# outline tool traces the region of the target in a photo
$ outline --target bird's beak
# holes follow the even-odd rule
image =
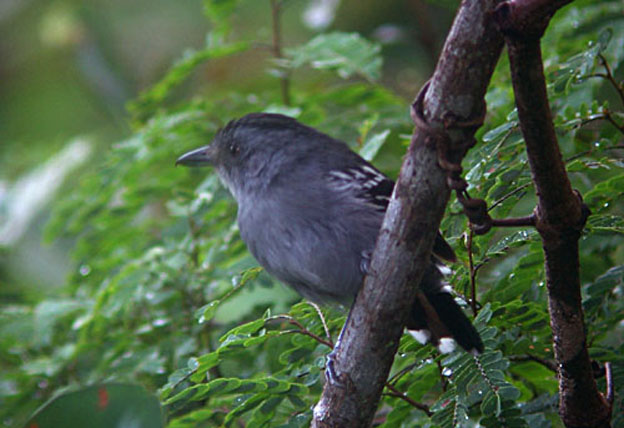
[[[181,156],[176,160],[175,165],[194,166],[210,166],[214,164],[216,152],[214,145],[208,145],[196,149],[186,153]]]

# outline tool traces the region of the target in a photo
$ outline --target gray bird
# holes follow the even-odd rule
[[[253,113],[230,122],[218,132],[211,144],[186,153],[176,160],[176,164],[191,166],[212,166],[237,202],[240,234],[252,254],[268,273],[293,288],[307,299],[320,304],[337,303],[350,306],[363,282],[389,200],[395,183],[349,148],[346,144],[286,116],[266,113]],[[434,245],[431,261],[422,280],[406,326],[421,343],[430,341],[444,352],[452,350],[456,341],[469,353],[483,352],[483,345],[479,335],[449,292],[450,288],[443,280],[441,259],[455,261],[455,253],[438,232]]]

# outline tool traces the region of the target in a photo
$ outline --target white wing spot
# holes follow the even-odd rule
[[[352,173],[354,178],[361,180],[366,178],[365,174],[358,168],[351,168],[349,171]]]
[[[382,174],[378,171],[368,165],[364,165],[362,168],[362,170],[374,176],[380,181],[384,179],[385,178],[383,174]]]

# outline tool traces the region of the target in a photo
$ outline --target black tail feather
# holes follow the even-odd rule
[[[412,308],[412,312],[407,326],[409,330],[425,331],[426,338],[436,346],[440,345],[440,340],[446,337],[453,339],[468,352],[482,352],[484,348],[479,334],[450,293],[440,291],[433,293],[427,293],[419,292]]]
[[[427,295],[428,300],[435,309],[439,317],[450,332],[453,339],[461,346],[468,351],[475,350],[479,352],[483,352],[483,344],[479,335],[472,323],[466,316],[451,294],[445,292],[441,293]]]

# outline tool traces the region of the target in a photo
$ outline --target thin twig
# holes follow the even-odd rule
[[[272,45],[274,57],[279,60],[283,58],[281,44],[281,25],[280,18],[282,2],[278,0],[270,0],[271,4],[272,28]],[[289,87],[290,85],[289,78],[285,70],[280,70],[280,83],[282,102],[289,107],[290,103],[290,92]]]
[[[514,218],[492,219],[492,226],[497,227],[514,227],[531,226],[535,226],[536,219],[534,214],[523,217]]]
[[[228,299],[242,288],[249,281],[238,281],[237,284],[230,288],[230,289],[217,299],[214,300],[224,301]],[[257,268],[260,269],[262,268]]]
[[[565,159],[566,164],[571,162],[577,159],[593,153],[597,151],[600,152],[600,151],[619,150],[624,149],[624,144],[619,144],[612,146],[603,148],[600,150],[596,150],[592,149],[581,152],[578,153]]]
[[[606,71],[607,80],[609,80],[614,87],[618,93],[623,104],[624,104],[624,85],[619,84],[615,79],[607,60],[602,53],[599,53],[598,56],[600,60]]]
[[[474,354],[473,359],[482,377],[488,386],[492,391],[496,393],[499,389],[499,386],[494,384],[489,376],[485,370],[480,360],[480,356],[479,355],[475,355]]]
[[[525,356],[521,356],[511,357],[510,359],[514,361],[531,361],[535,362],[556,373],[557,371],[557,367],[555,362],[550,360],[545,359],[531,354],[526,354]]]
[[[624,134],[624,125],[622,125],[618,124],[612,116],[609,111],[606,111],[605,116],[606,120],[608,121],[622,133]]]
[[[199,235],[199,231],[197,225],[192,216],[189,208],[189,214],[187,218],[190,233],[191,237],[191,252],[190,257],[192,261],[195,268],[199,268],[199,245],[198,247],[197,242]]]
[[[608,80],[608,75],[605,73],[593,73],[583,77],[584,78],[600,78]]]
[[[536,362],[542,365],[552,371],[556,373],[557,371],[557,366],[555,362],[530,354],[527,354],[528,359],[532,361]]]
[[[392,384],[396,384],[402,377],[416,367],[419,363],[415,362],[407,366],[403,369],[398,372],[389,379],[388,378],[388,382]]]
[[[613,117],[610,111],[605,109],[602,113],[595,114],[583,120],[579,123],[574,126],[573,129],[580,128],[590,123],[601,120],[605,120],[612,124],[618,131],[624,134],[624,125],[620,125]]]
[[[313,302],[307,301],[307,303],[315,309],[320,319],[324,329],[326,336],[329,341],[333,343],[333,341],[327,324],[324,316],[319,306]]]
[[[444,376],[443,372],[443,368],[441,363],[440,360],[436,360],[441,381],[443,390],[445,393],[447,389],[448,379]]]
[[[282,333],[286,333],[284,334],[299,333],[305,335],[326,346],[332,349],[334,346],[333,342],[326,340],[319,336],[313,333],[304,327],[299,321],[294,318],[287,315],[278,315],[267,319],[267,321],[282,320],[287,322],[292,325],[296,326],[300,330],[287,330]]]
[[[471,228],[468,235],[468,241],[467,246],[469,261],[470,276],[471,294],[470,302],[473,314],[476,317],[478,313],[476,301],[476,271],[474,267],[473,253],[472,249],[473,235],[473,231]]]
[[[487,257],[480,262],[476,264],[475,268],[475,272],[478,272],[479,269],[486,265],[491,259],[488,257]],[[505,248],[508,249],[508,247]]]
[[[510,192],[503,196],[492,204],[488,209],[488,211],[490,211],[494,208],[499,205],[506,200],[525,189],[526,188],[532,185],[532,183],[531,182],[527,182]]]
[[[392,392],[387,394],[387,395],[399,398],[405,401],[414,407],[419,409],[426,413],[429,418],[433,414],[430,410],[428,406],[421,403],[417,402],[396,388],[390,383],[386,383],[385,386],[387,388]]]

